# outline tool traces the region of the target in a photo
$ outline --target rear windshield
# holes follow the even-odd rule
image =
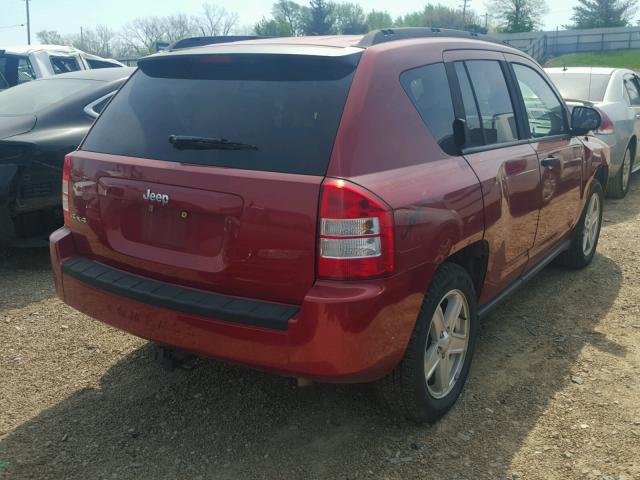
[[[15,115],[34,114],[47,108],[67,98],[93,86],[100,84],[94,80],[74,79],[44,79],[16,86],[0,92],[0,115]]]
[[[601,102],[604,98],[610,77],[610,74],[569,73],[550,73],[549,76],[557,87],[565,100],[579,100],[595,102]]]
[[[212,166],[314,175],[325,175],[340,119],[360,54],[337,57],[322,57],[291,55],[237,55],[187,55],[142,61],[138,70],[115,97],[99,118],[81,148],[88,151]],[[168,141],[171,135],[205,139],[212,143],[223,140],[253,147],[244,149],[194,148],[178,148]]]

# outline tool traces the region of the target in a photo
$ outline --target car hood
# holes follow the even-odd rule
[[[36,124],[37,118],[35,115],[0,115],[0,139],[6,139],[13,136],[26,133],[32,130]]]

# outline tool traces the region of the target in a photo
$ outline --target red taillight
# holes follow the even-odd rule
[[[382,201],[366,190],[344,180],[338,179],[328,179],[323,182],[320,212],[318,273],[320,277],[332,279],[352,279],[379,276],[390,273],[394,270],[393,219],[391,208]]]
[[[614,125],[611,119],[600,109],[596,107],[596,110],[600,113],[601,119],[601,124],[596,133],[601,134],[612,134],[614,131]]]
[[[69,185],[71,173],[72,163],[72,158],[70,154],[67,154],[64,159],[62,181],[62,203],[64,222],[65,225],[70,225],[69,199]]]

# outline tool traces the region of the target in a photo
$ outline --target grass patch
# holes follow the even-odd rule
[[[635,70],[640,70],[640,50],[612,50],[603,52],[590,52],[565,55],[553,58],[545,63],[545,67],[590,67],[598,67],[625,68]]]

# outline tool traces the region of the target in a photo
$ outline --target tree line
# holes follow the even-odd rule
[[[471,9],[463,10],[444,6],[439,4],[426,4],[424,8],[394,19],[388,11],[372,10],[366,13],[358,3],[346,2],[330,2],[326,0],[311,0],[307,6],[291,0],[280,0],[272,5],[271,17],[262,19],[254,28],[255,34],[262,36],[288,36],[346,34],[362,34],[374,29],[397,27],[430,27],[453,28],[485,33],[487,28],[482,19]]]
[[[488,9],[492,14],[480,15],[471,8],[453,8],[437,4],[427,3],[424,8],[395,18],[387,11],[373,10],[366,12],[355,2],[334,2],[326,0],[310,0],[306,5],[292,0],[278,0],[272,6],[271,15],[262,19],[252,27],[240,27],[238,14],[213,4],[204,4],[201,12],[196,15],[176,14],[163,17],[154,16],[135,19],[117,32],[104,24],[72,35],[62,35],[56,31],[44,30],[36,34],[40,42],[49,44],[70,45],[100,56],[121,58],[142,56],[155,52],[157,42],[172,43],[183,38],[199,36],[215,36],[232,34],[252,34],[269,37],[342,34],[362,34],[375,29],[398,27],[431,27],[459,29],[479,33],[490,31],[509,33],[534,31],[542,28],[542,19],[548,10],[544,0],[489,0]],[[636,12],[638,0],[578,0],[578,5],[573,8],[572,23],[564,28],[593,28],[629,26]]]
[[[202,36],[215,36],[228,35],[238,28],[239,17],[237,13],[231,12],[222,7],[208,3],[203,5],[201,13],[195,15],[177,14],[162,17],[154,16],[138,18],[124,26],[119,32],[105,25],[99,25],[94,28],[85,28],[80,32],[68,35],[61,35],[58,31],[45,30],[36,33],[39,42],[46,44],[73,46],[89,53],[109,58],[136,58],[156,52],[156,43],[172,43],[184,38]]]
[[[388,12],[372,10],[367,13],[356,3],[337,3],[324,0],[311,0],[307,6],[291,0],[279,0],[272,5],[271,17],[262,19],[254,28],[255,34],[263,36],[286,36],[340,34],[361,34],[375,29],[395,27],[432,27],[460,29],[484,34],[489,30],[502,33],[528,32],[540,29],[543,24],[543,16],[549,11],[545,0],[488,0],[488,13],[483,17],[478,15],[474,10],[465,8],[452,8],[438,4],[428,4],[422,9],[394,19]],[[636,12],[638,0],[578,0],[578,6],[573,8],[572,24],[564,27],[579,29],[628,26]],[[465,7],[471,0],[462,0]]]

